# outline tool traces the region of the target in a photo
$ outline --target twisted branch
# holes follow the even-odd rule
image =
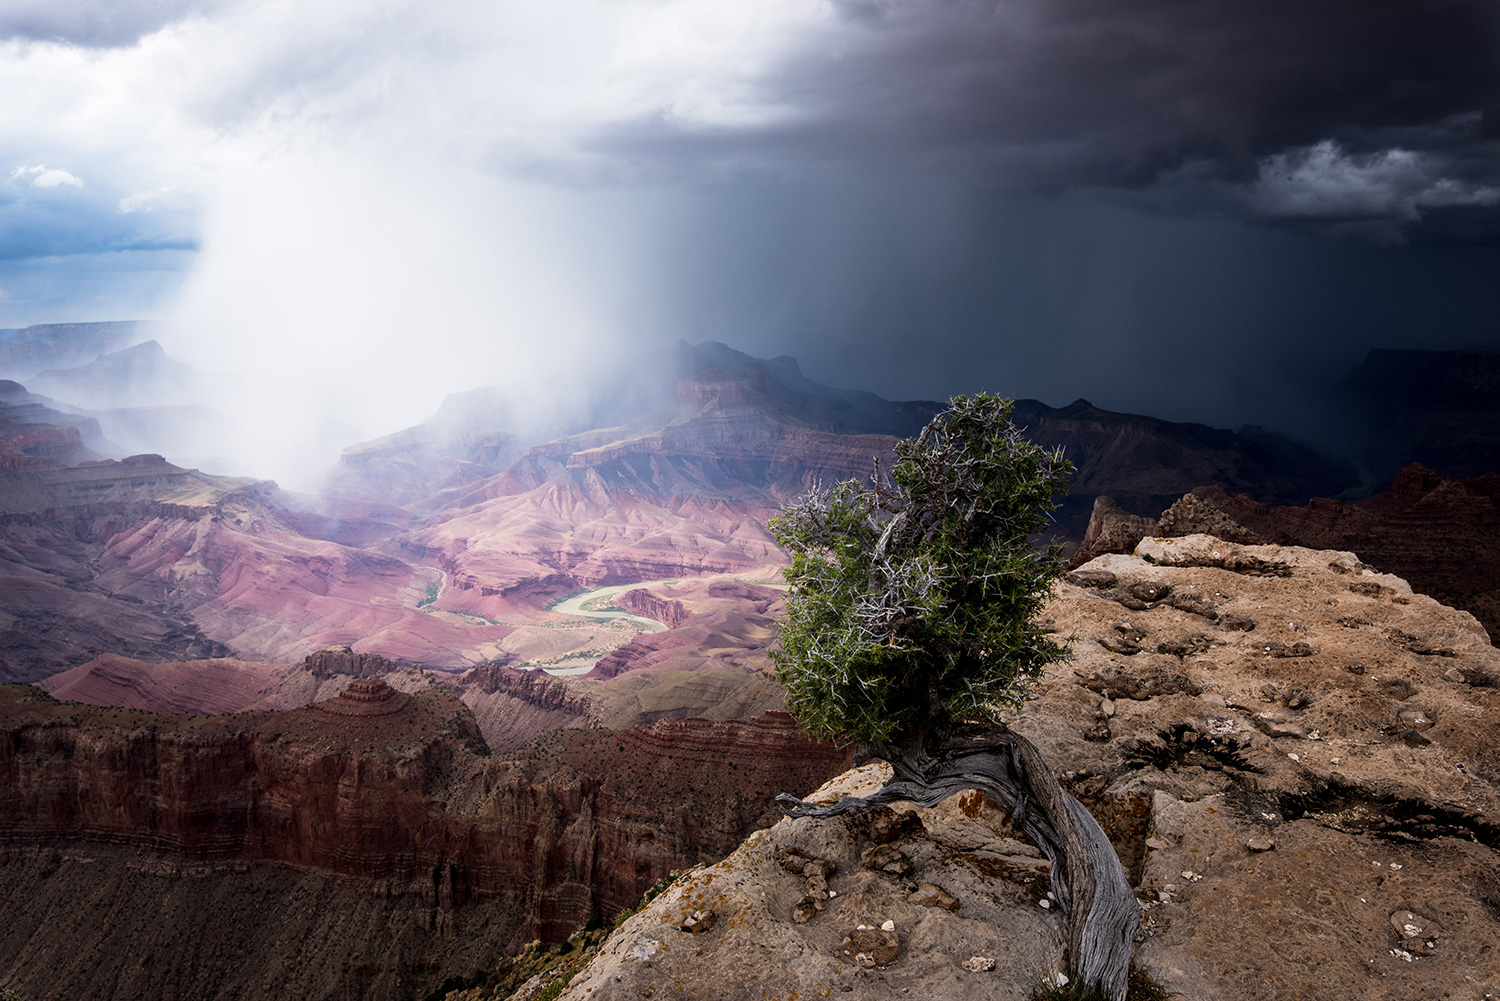
[[[868,746],[866,755],[885,759],[895,772],[880,790],[866,798],[848,797],[824,808],[782,793],[777,800],[790,817],[830,817],[903,801],[930,808],[956,793],[976,788],[998,803],[1050,861],[1053,894],[1068,917],[1068,949],[1071,967],[1084,982],[1098,988],[1108,1001],[1124,1001],[1135,933],[1140,923],[1140,908],[1111,843],[1096,820],[1077,799],[1063,789],[1034,744],[1002,724],[979,725],[967,724],[937,738],[931,748],[880,743]]]

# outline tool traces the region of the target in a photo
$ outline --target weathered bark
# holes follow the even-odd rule
[[[1067,915],[1069,964],[1076,979],[1099,990],[1108,1001],[1124,1001],[1135,933],[1140,923],[1140,909],[1112,844],[1088,810],[1062,787],[1033,743],[1003,725],[967,724],[901,745],[878,743],[865,748],[864,757],[881,757],[892,765],[895,774],[878,792],[867,798],[849,797],[824,808],[784,794],[777,799],[790,816],[830,817],[904,800],[931,807],[952,795],[972,788],[982,791],[1001,806],[1050,861],[1053,894]]]

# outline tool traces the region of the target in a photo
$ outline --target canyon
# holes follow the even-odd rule
[[[774,793],[817,783],[847,762],[841,751],[800,738],[785,713],[736,722],[668,721],[645,728],[557,730],[511,754],[490,755],[471,712],[456,698],[434,686],[403,694],[377,678],[360,678],[332,698],[290,711],[175,715],[57,702],[27,686],[0,687],[0,890],[8,915],[0,940],[0,968],[27,997],[226,997],[243,995],[421,997],[452,971],[483,967],[535,938],[561,939],[589,922],[612,917],[671,871],[718,859],[749,831],[770,821]],[[256,908],[283,895],[292,904],[286,920],[256,920]],[[94,943],[84,952],[62,927]]]
[[[778,860],[790,846],[858,872],[869,831],[777,821],[775,793],[807,793],[849,766],[848,752],[798,737],[769,666],[784,560],[763,523],[813,484],[867,475],[940,407],[817,385],[789,358],[755,359],[715,342],[677,346],[552,422],[537,424],[492,390],[456,394],[427,422],[349,448],[317,497],[196,469],[166,429],[185,412],[141,406],[131,387],[184,376],[136,327],[80,325],[0,339],[0,388],[0,682],[0,717],[0,983],[28,997],[420,997],[542,941],[611,921],[672,872],[699,867],[612,936],[580,984],[596,998],[644,989],[666,972],[723,996],[856,985],[867,995],[994,990],[938,945],[984,953],[1000,925],[1030,930],[1004,954],[1030,958],[999,975],[1020,992],[1055,958],[1054,917],[1038,901],[1034,856],[992,807],[971,798],[904,820],[904,850],[962,905],[953,921],[870,874],[813,922],[790,922],[798,886]],[[1408,466],[1377,496],[1359,500],[1360,479],[1399,451],[1359,454],[1360,470],[1286,436],[1019,399],[1015,417],[1034,441],[1064,448],[1078,467],[1056,531],[1080,547],[1043,618],[1074,647],[1016,720],[1108,827],[1149,914],[1141,966],[1190,997],[1303,997],[1291,956],[1350,977],[1380,975],[1393,1001],[1496,976],[1485,936],[1493,921],[1497,765],[1483,729],[1497,708],[1495,476]],[[908,966],[857,972],[839,957],[843,936],[876,912],[895,919]],[[638,949],[683,935],[680,908],[719,899],[728,925],[670,960]],[[1345,961],[1407,911],[1442,929],[1430,948],[1397,935],[1358,968]],[[662,625],[566,613],[605,585],[618,609]],[[1386,916],[1355,906],[1370,857],[1386,854],[1378,898]],[[1351,390],[1399,377],[1400,365],[1374,356]],[[96,410],[53,398],[98,383],[114,385]],[[1234,941],[1272,941],[1276,955],[1238,956]],[[700,954],[715,956],[716,982],[689,968]],[[868,769],[829,790],[869,787]],[[1242,849],[1251,840],[1276,842],[1269,857]]]
[[[603,393],[592,417],[616,422],[581,431],[511,431],[499,422],[517,419],[502,401],[479,391],[455,397],[431,422],[349,449],[318,498],[289,494],[271,483],[202,473],[149,453],[112,460],[98,421],[17,386],[0,395],[0,449],[9,470],[0,480],[0,515],[7,519],[0,568],[0,678],[34,681],[105,654],[168,661],[224,656],[292,663],[324,647],[343,644],[405,663],[458,670],[485,663],[540,663],[567,655],[597,659],[629,640],[629,634],[579,626],[565,640],[548,603],[584,588],[699,575],[774,581],[784,559],[762,527],[766,518],[816,482],[867,475],[880,459],[888,468],[895,437],[916,432],[938,406],[823,387],[803,377],[792,359],[756,360],[719,344],[679,345],[652,379]],[[1210,482],[1280,503],[1338,490],[1353,475],[1290,440],[1266,433],[1242,434],[1103,411],[1082,401],[1060,410],[1020,400],[1016,415],[1038,441],[1067,447],[1080,468],[1059,528],[1080,535],[1095,495],[1106,493],[1149,504]],[[87,385],[83,372],[122,384],[112,393],[120,398],[142,365],[170,380],[170,359],[139,346],[47,375],[52,388]]]
[[[695,866],[612,934],[563,997],[624,997],[665,982],[727,998],[852,986],[864,996],[977,996],[1027,988],[1059,958],[1061,935],[1041,861],[983,797],[963,797],[876,830],[860,821],[777,821],[776,792],[808,793],[849,765],[844,751],[800,739],[785,713],[738,721],[664,719],[616,730],[599,724],[568,680],[492,666],[465,672],[472,687],[571,718],[511,750],[487,752],[483,730],[450,678],[335,648],[292,669],[342,690],[294,710],[177,715],[55,701],[28,685],[0,688],[0,816],[4,816],[1,882],[13,922],[0,938],[0,965],[28,997],[312,996],[419,997],[453,975],[489,968],[533,938],[560,941],[593,920],[610,921],[660,879]],[[1190,536],[1142,540],[1133,555],[1103,555],[1073,570],[1041,613],[1045,629],[1068,638],[1074,657],[1051,668],[1011,724],[1031,739],[1109,831],[1147,915],[1136,963],[1157,982],[1189,998],[1317,998],[1324,982],[1389,1001],[1470,990],[1500,977],[1493,874],[1500,863],[1500,763],[1489,731],[1500,706],[1500,656],[1479,623],[1344,553]],[[826,908],[799,922],[792,914],[806,888],[781,860],[791,851],[832,862]],[[839,946],[859,925],[892,921],[900,952],[882,967],[861,968]],[[867,869],[860,858],[884,843],[910,861],[910,877]],[[830,799],[879,781],[868,769],[817,795]],[[274,900],[288,913],[273,923],[248,917]],[[708,931],[684,930],[688,915],[713,912]],[[77,936],[96,943],[85,959],[61,945]],[[599,689],[650,670],[582,681]],[[194,942],[191,958],[171,959],[176,941]],[[997,961],[993,970],[964,968],[975,955]]]

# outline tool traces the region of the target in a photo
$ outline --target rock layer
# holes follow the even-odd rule
[[[1047,899],[1047,865],[1035,848],[1016,840],[993,805],[974,793],[930,809],[903,807],[909,822],[881,826],[891,811],[863,817],[786,820],[755,834],[719,864],[689,873],[616,931],[593,962],[560,996],[569,1000],[711,997],[725,1001],[759,1001],[767,997],[816,997],[985,999],[1029,997],[1041,974],[1060,960],[1065,931],[1060,914],[1038,904]],[[869,764],[813,792],[815,801],[870,793],[890,770]]]
[[[27,686],[0,687],[0,881],[9,926],[34,927],[65,905],[52,891],[40,892],[32,868],[52,858],[85,859],[92,844],[113,846],[94,871],[138,906],[167,889],[141,890],[122,859],[167,871],[184,867],[211,877],[221,914],[182,904],[157,916],[160,925],[212,942],[223,932],[189,929],[197,921],[246,922],[245,902],[264,899],[267,886],[356,904],[355,914],[406,915],[397,924],[423,930],[379,953],[394,932],[373,925],[346,949],[366,970],[347,969],[331,986],[327,971],[290,966],[274,954],[286,945],[272,928],[252,935],[235,957],[204,957],[193,972],[164,954],[142,954],[143,942],[109,937],[136,957],[97,955],[62,970],[35,965],[48,952],[44,940],[0,933],[0,967],[20,972],[18,986],[28,997],[159,997],[169,982],[184,996],[230,996],[278,970],[277,992],[301,997],[340,996],[368,977],[367,997],[422,995],[445,976],[470,971],[443,967],[444,957],[481,965],[533,938],[561,939],[591,919],[612,916],[670,870],[720,857],[751,829],[774,819],[769,800],[781,787],[805,785],[841,767],[839,751],[797,738],[786,716],[729,724],[688,721],[629,731],[559,731],[506,758],[487,758],[473,717],[458,700],[434,688],[405,696],[376,679],[356,679],[335,699],[289,712],[177,717],[56,702]],[[342,914],[305,912],[299,919],[320,942],[344,921]],[[483,932],[484,949],[464,951],[433,944],[432,937]],[[133,993],[117,990],[121,963],[147,965],[129,970]],[[86,869],[68,863],[70,887]],[[275,873],[306,873],[310,882]]]

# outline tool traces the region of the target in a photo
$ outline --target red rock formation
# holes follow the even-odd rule
[[[590,728],[600,726],[601,721],[593,700],[562,679],[553,677],[540,670],[519,670],[496,664],[486,664],[466,672],[455,681],[442,683],[461,698],[474,713],[489,745],[496,752],[514,750],[552,730],[566,728]]]
[[[37,686],[60,700],[169,713],[215,713],[240,711],[254,704],[263,690],[279,682],[293,666],[226,659],[155,663],[105,653],[74,669],[44,679]]]
[[[368,678],[382,676],[398,669],[399,665],[377,654],[365,653],[355,653],[349,646],[337,646],[316,652],[306,657],[300,666],[306,669],[316,678],[327,679],[337,675],[345,675],[355,678]]]
[[[620,595],[616,600],[619,607],[634,614],[660,622],[671,628],[679,626],[688,616],[687,610],[680,601],[663,598],[644,588],[637,588]]]
[[[777,591],[765,586],[717,580],[705,587],[695,581],[682,584],[676,590],[689,604],[675,598],[662,599],[691,610],[678,625],[665,632],[643,634],[601,658],[589,677],[607,679],[632,671],[696,670],[731,663],[757,671],[766,665],[766,649],[774,636],[774,607],[781,597]]]
[[[770,800],[779,790],[808,788],[843,766],[844,754],[800,737],[785,715],[740,723],[674,722],[631,731],[560,731],[504,759],[487,759],[471,714],[454,698],[433,688],[404,697],[371,678],[327,703],[283,713],[252,712],[218,717],[175,717],[58,703],[27,686],[0,687],[0,851],[12,854],[27,844],[105,842],[181,858],[294,866],[426,909],[428,927],[443,929],[465,914],[486,928],[497,949],[514,948],[534,937],[562,938],[593,917],[613,915],[671,870],[720,857],[751,829],[776,819]],[[25,900],[11,899],[6,914],[25,912]]]

